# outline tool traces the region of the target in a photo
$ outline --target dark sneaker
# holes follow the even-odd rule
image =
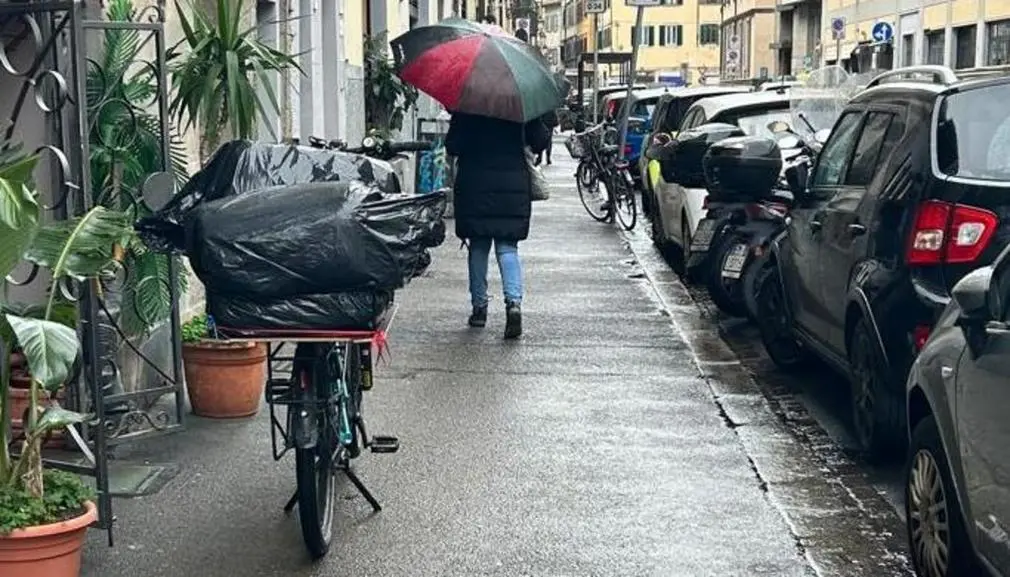
[[[508,303],[506,313],[506,325],[504,339],[517,339],[522,333],[522,319],[521,308],[518,303]]]
[[[487,318],[487,306],[480,307],[474,306],[468,321],[469,327],[482,328],[486,326]]]

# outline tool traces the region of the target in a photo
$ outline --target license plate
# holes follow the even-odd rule
[[[723,265],[721,273],[721,277],[736,279],[740,278],[742,270],[746,261],[748,250],[747,244],[737,244],[731,250]]]
[[[715,232],[715,221],[709,220],[702,220],[699,224],[691,243],[690,248],[690,252],[706,252],[709,248]]]

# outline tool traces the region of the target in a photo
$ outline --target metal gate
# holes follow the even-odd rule
[[[0,3],[0,106],[6,106],[5,141],[24,142],[26,149],[37,149],[42,158],[34,179],[52,219],[65,219],[82,214],[98,204],[143,215],[170,199],[184,170],[180,143],[171,136],[169,120],[164,0],[106,0],[103,9],[82,0],[46,0],[27,3]],[[95,478],[99,501],[99,523],[112,541],[113,512],[109,482],[109,456],[115,445],[181,429],[184,415],[180,345],[179,296],[183,286],[179,260],[147,252],[138,244],[128,247],[116,279],[54,285],[69,311],[74,311],[82,346],[81,368],[73,386],[67,388],[66,404],[93,417],[86,426],[70,430],[64,450],[47,453],[46,464]],[[26,300],[37,298],[46,285],[38,269],[25,262],[7,280],[5,290]]]

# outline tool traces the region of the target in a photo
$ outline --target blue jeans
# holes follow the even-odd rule
[[[469,240],[468,266],[469,276],[469,287],[472,305],[476,307],[485,307],[488,303],[488,297],[487,292],[488,284],[487,280],[489,257],[492,242],[492,238],[474,238]],[[523,290],[522,267],[519,259],[517,242],[494,239],[493,242],[502,280],[504,296],[506,303],[521,303]]]

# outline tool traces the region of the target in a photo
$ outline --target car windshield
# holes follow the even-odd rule
[[[775,138],[774,134],[767,128],[769,124],[776,121],[782,121],[791,125],[791,115],[788,109],[753,109],[740,111],[729,111],[717,116],[711,122],[724,122],[737,125],[748,135]]]
[[[959,92],[946,97],[941,104],[939,119],[936,129],[936,147],[934,152],[940,170],[948,175],[989,180],[1010,181],[1010,83]]]

